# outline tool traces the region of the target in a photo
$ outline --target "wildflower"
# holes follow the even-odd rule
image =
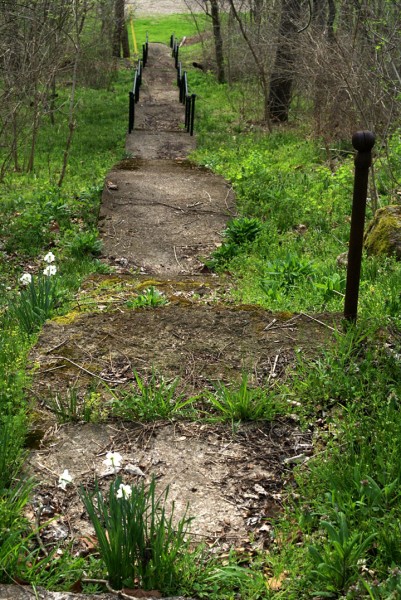
[[[120,468],[122,460],[122,457],[120,453],[116,452],[108,452],[106,455],[106,459],[102,463],[109,467],[113,467],[114,471],[116,471]]]
[[[24,273],[20,278],[19,280],[22,285],[29,285],[32,281],[32,275],[29,273]]]
[[[68,469],[65,469],[63,473],[60,475],[59,480],[58,487],[62,488],[61,489],[65,490],[67,485],[71,483],[72,483],[73,478],[72,477],[69,473]]]
[[[44,257],[44,261],[49,264],[55,261],[55,256],[50,250]]]
[[[119,500],[121,498],[128,499],[131,497],[132,493],[132,488],[130,485],[126,485],[122,483],[121,483],[117,492],[116,496]]]
[[[52,276],[56,274],[57,272],[57,267],[54,265],[49,265],[43,270],[43,274],[46,276]]]

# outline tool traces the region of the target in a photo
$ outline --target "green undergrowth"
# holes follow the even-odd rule
[[[277,536],[287,536],[292,543],[285,545],[278,538],[274,554],[288,572],[285,598],[308,598],[314,596],[336,598],[398,598],[400,590],[400,543],[401,489],[399,452],[401,437],[399,414],[401,393],[400,372],[400,335],[379,340],[377,329],[366,321],[339,337],[334,347],[312,362],[301,362],[281,392],[293,405],[307,426],[314,429],[315,455],[295,471],[296,488],[284,516],[276,525]]]
[[[308,136],[306,128],[278,127],[269,133],[250,118],[244,119],[239,101],[240,96],[239,86],[217,85],[212,74],[195,71],[190,73],[190,84],[197,94],[197,121],[198,148],[193,154],[193,159],[223,176],[232,183],[236,196],[239,216],[231,222],[223,236],[223,244],[208,264],[218,272],[230,272],[236,280],[235,300],[247,303],[257,303],[274,310],[342,311],[345,290],[346,270],[340,256],[347,253],[349,234],[354,166],[352,158],[340,148],[330,164],[320,142]],[[360,311],[363,316],[383,315],[398,320],[401,308],[398,291],[401,283],[401,268],[394,258],[364,256],[361,279]],[[390,162],[393,168],[400,151],[398,136],[394,136],[390,146],[394,154],[390,158],[378,157],[376,177],[380,201],[383,205],[393,201],[387,166]],[[244,218],[253,223],[254,232],[245,231]],[[368,203],[367,220],[373,217],[372,206]],[[256,114],[248,108],[247,115]]]
[[[60,189],[57,184],[60,175],[67,134],[66,109],[69,91],[68,83],[58,83],[57,109],[54,126],[44,120],[37,142],[33,173],[9,172],[1,185],[0,262],[0,462],[1,469],[0,484],[0,581],[10,581],[16,576],[34,583],[40,571],[43,584],[55,585],[61,580],[67,581],[75,568],[73,559],[59,561],[55,554],[44,559],[24,516],[32,485],[19,471],[25,457],[24,445],[33,400],[26,371],[27,355],[43,323],[48,317],[67,310],[83,277],[91,272],[103,272],[108,269],[97,258],[101,247],[97,230],[97,220],[104,177],[113,164],[124,156],[125,115],[127,108],[127,87],[132,74],[123,67],[115,75],[108,89],[95,89],[88,86],[80,87],[77,92],[75,117],[76,124],[66,176]],[[49,277],[43,274],[47,264],[43,260],[50,250],[55,255],[57,273]],[[33,280],[19,281],[24,273]],[[19,160],[24,168],[24,157],[22,153]]]
[[[137,422],[192,420],[214,423],[223,422],[231,424],[235,429],[245,422],[259,421],[264,422],[269,421],[286,412],[284,404],[272,389],[262,389],[252,384],[250,375],[245,371],[238,382],[225,385],[221,382],[215,385],[213,391],[207,390],[197,393],[189,392],[179,378],[172,379],[165,377],[152,368],[151,373],[142,375],[134,371],[129,382],[122,388],[101,384],[89,386],[86,390],[72,385],[64,394],[49,395],[44,404],[57,418],[60,423],[87,422],[98,423],[116,419]]]

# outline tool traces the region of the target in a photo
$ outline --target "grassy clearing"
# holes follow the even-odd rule
[[[299,361],[296,369],[271,397],[265,390],[249,390],[245,375],[239,390],[222,386],[207,398],[209,417],[228,420],[272,418],[286,406],[298,414],[302,426],[314,431],[315,456],[295,469],[295,482],[285,495],[285,511],[280,519],[268,522],[272,529],[270,547],[245,560],[233,549],[223,562],[201,548],[181,554],[179,584],[165,589],[202,598],[255,600],[265,598],[305,599],[313,597],[390,599],[401,597],[400,392],[400,267],[393,259],[364,258],[361,294],[361,318],[359,326],[339,335],[334,345],[312,362]],[[1,247],[0,423],[0,580],[9,582],[14,576],[52,588],[66,589],[86,571],[94,578],[105,578],[105,564],[98,559],[75,559],[70,555],[42,557],[22,515],[29,497],[31,481],[20,481],[19,469],[24,459],[24,442],[29,412],[25,359],[38,327],[23,331],[18,313],[5,309],[18,302],[19,278],[23,271],[39,274],[44,254],[51,248],[58,258],[57,288],[49,310],[53,313],[67,310],[70,296],[84,274],[105,268],[95,259],[99,248],[95,221],[103,177],[112,164],[123,156],[127,91],[132,73],[121,68],[110,90],[79,89],[78,123],[68,173],[62,191],[56,187],[67,130],[62,123],[44,126],[39,143],[34,175],[10,174],[2,189]],[[228,226],[223,245],[215,254],[212,266],[217,270],[229,270],[236,281],[235,299],[277,310],[342,311],[345,273],[335,259],[347,249],[353,164],[339,149],[334,169],[327,163],[325,153],[303,128],[281,128],[268,136],[246,116],[258,114],[257,98],[249,98],[244,87],[217,86],[211,74],[196,71],[190,73],[190,84],[198,96],[197,128],[199,145],[193,158],[231,180],[238,198],[239,217]],[[197,405],[176,395],[175,383],[139,380],[129,396],[112,400],[113,416],[148,419],[190,415]],[[146,19],[135,21],[138,42],[143,42],[148,29],[151,41],[167,41],[173,30],[177,36],[195,34],[192,22],[182,15],[160,20]],[[82,402],[73,389],[69,398],[55,401],[54,408],[62,421],[104,419],[96,392]],[[390,200],[392,185],[383,161],[378,160],[376,177],[383,204]],[[401,147],[395,136],[390,159],[394,172],[399,171]],[[140,304],[150,308],[161,299],[147,290]],[[182,49],[182,57],[192,58],[195,48]],[[86,584],[86,591],[102,589],[96,584]],[[59,89],[60,105],[67,92]]]
[[[207,25],[206,17],[202,15],[197,18],[198,24],[197,26],[192,17],[186,14],[180,14],[176,15],[168,15],[162,18],[156,16],[146,18],[134,19],[134,29],[140,49],[146,40],[146,33],[148,32],[150,42],[169,43],[170,37],[173,33],[179,39],[192,36],[197,35],[198,31],[198,27],[202,32]],[[129,28],[130,38],[132,43],[132,36]]]

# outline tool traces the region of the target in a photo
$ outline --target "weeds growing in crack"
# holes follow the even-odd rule
[[[158,375],[153,369],[150,377],[142,376],[134,370],[135,383],[123,390],[109,389],[112,398],[109,402],[110,414],[114,417],[136,421],[150,421],[158,419],[189,418],[197,414],[193,407],[198,397],[189,397],[178,391],[179,378],[169,381]]]
[[[208,392],[205,396],[207,400],[212,408],[212,413],[211,417],[225,421],[237,422],[246,421],[271,420],[278,415],[281,411],[277,398],[273,391],[267,390],[260,387],[251,387],[248,382],[250,377],[247,373],[243,373],[239,386],[235,384],[228,386],[222,383],[215,384],[215,392]]]

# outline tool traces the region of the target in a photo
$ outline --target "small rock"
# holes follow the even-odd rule
[[[337,256],[336,262],[338,267],[342,267],[347,268],[348,264],[348,252],[344,252]]]
[[[401,205],[390,205],[377,210],[373,218],[366,231],[364,243],[365,248],[370,255],[385,256],[395,256],[397,260],[401,260]]]
[[[117,184],[116,184],[111,181],[107,181],[107,188],[110,190],[117,190],[119,189]]]

